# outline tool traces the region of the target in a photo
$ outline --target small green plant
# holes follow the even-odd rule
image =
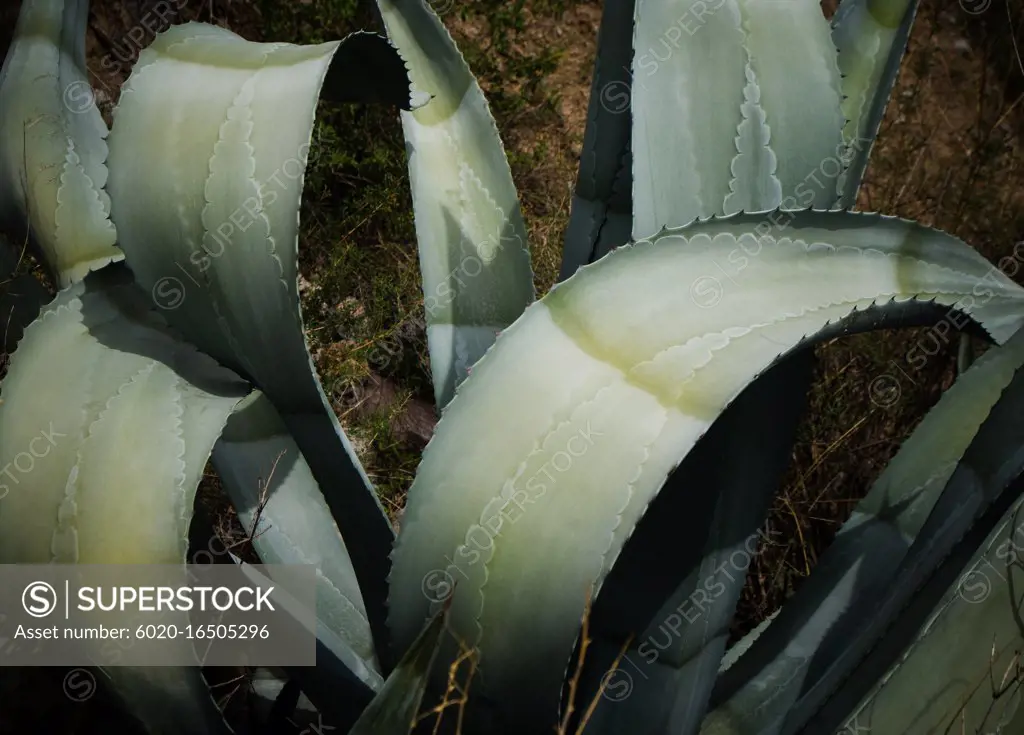
[[[687,5],[609,0],[604,7],[586,134],[558,286],[537,302],[522,217],[507,160],[483,93],[441,21],[423,0],[378,0],[389,41],[367,32],[313,46],[251,43],[226,30],[198,23],[172,27],[143,52],[123,90],[109,134],[91,99],[83,68],[86,0],[26,0],[0,82],[0,217],[13,242],[27,238],[61,290],[48,305],[35,280],[0,304],[18,317],[0,409],[0,462],[9,467],[44,426],[63,438],[0,499],[0,563],[182,563],[197,483],[210,456],[261,562],[317,566],[317,667],[286,672],[269,730],[294,709],[300,689],[328,726],[359,735],[439,728],[475,733],[879,733],[988,732],[1017,716],[1021,635],[1014,522],[1023,504],[1024,290],[961,240],[891,216],[850,213],[917,8],[914,0],[845,0],[830,27],[815,0],[698,0]],[[425,324],[439,423],[418,469],[397,540],[311,366],[298,305],[298,215],[317,100],[382,102],[402,109],[424,294]],[[760,527],[788,455],[809,382],[807,347],[826,338],[886,327],[926,324],[972,330],[996,345],[963,371],[870,490],[807,581],[777,614],[727,651],[728,629]],[[113,668],[111,685],[151,732],[217,733],[226,727],[198,668]],[[418,714],[426,692],[461,711],[432,721]],[[454,681],[469,661],[473,685]],[[519,22],[518,4],[497,20]]]

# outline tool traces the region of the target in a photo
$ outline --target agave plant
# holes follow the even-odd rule
[[[31,293],[13,307],[26,323],[2,386],[0,461],[6,468],[47,425],[61,438],[0,501],[0,563],[177,563],[184,560],[198,476],[210,455],[263,562],[317,566],[317,667],[288,671],[269,724],[278,724],[303,691],[328,726],[353,733],[409,733],[426,692],[440,698],[467,653],[476,672],[465,715],[444,720],[467,733],[580,731],[603,733],[988,732],[1008,727],[1018,708],[1020,630],[1015,539],[1024,445],[1024,291],[963,241],[893,217],[851,211],[916,11],[914,0],[845,0],[830,25],[815,0],[607,1],[602,20],[586,136],[564,252],[561,283],[535,301],[525,227],[507,162],[483,93],[444,26],[423,0],[378,0],[389,41],[368,33],[321,45],[257,44],[205,23],[174,26],[146,48],[122,91],[109,134],[95,108],[69,110],[67,89],[88,90],[83,56],[86,0],[25,0],[0,83],[0,211],[13,241],[25,235],[62,290],[32,321]],[[296,249],[302,179],[317,99],[396,104],[405,131],[439,424],[416,476],[397,540],[311,366],[298,307]],[[727,632],[745,576],[732,559],[748,554],[784,467],[809,382],[808,347],[824,339],[870,329],[930,324],[971,330],[995,345],[946,392],[863,499],[811,576],[779,612],[727,652]],[[224,732],[198,667],[110,669],[113,688],[151,732]],[[610,94],[629,88],[625,106]]]

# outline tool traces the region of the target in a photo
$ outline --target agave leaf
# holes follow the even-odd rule
[[[557,704],[557,692],[577,634],[588,588],[600,586],[628,537],[669,474],[728,404],[779,357],[813,340],[893,324],[935,321],[954,305],[1001,344],[1024,322],[1024,292],[973,250],[948,235],[896,219],[848,213],[806,212],[735,217],[664,232],[585,268],[553,290],[505,332],[448,409],[427,449],[412,488],[394,556],[390,622],[398,645],[411,640],[429,614],[432,602],[424,592],[446,591],[458,580],[451,614],[453,631],[481,651],[482,692],[516,701],[515,726],[548,725]],[[717,273],[724,262],[742,265],[713,308],[701,308],[679,274]],[[482,428],[497,415],[508,428],[499,435]],[[788,218],[783,238],[765,222]],[[545,609],[544,627],[539,628],[534,610]],[[566,367],[556,376],[548,369],[552,363]],[[679,320],[654,319],[669,312]],[[518,644],[528,634],[535,645]]]
[[[348,643],[336,634],[314,613],[284,590],[278,588],[278,598],[282,610],[316,636],[316,667],[294,667],[286,669],[299,683],[308,697],[320,712],[330,720],[331,726],[345,732],[353,725],[378,692],[382,690],[385,683],[379,673],[370,668]],[[259,570],[231,554],[232,559],[248,577],[264,584],[268,578]]]
[[[721,679],[715,693],[723,703],[708,716],[702,733],[792,732],[798,730],[839,679],[849,673],[859,654],[875,642],[869,623],[894,584],[906,587],[911,581],[896,575],[906,569],[901,563],[910,555],[944,488],[982,425],[1024,361],[1024,332],[1018,332],[1006,345],[989,351],[943,395],[938,404],[929,412],[855,510],[808,579],[788,602],[771,626]],[[765,686],[766,681],[781,682],[775,686]],[[1024,443],[1024,435],[1015,437]]]
[[[311,732],[316,732],[312,728],[322,723],[322,715],[319,719],[316,708],[302,692],[298,680],[288,677],[286,673],[278,669],[258,668],[249,680],[249,684],[258,720],[267,724],[267,728],[273,731],[282,731],[290,725],[300,731],[307,729]]]
[[[637,3],[633,72],[633,113],[634,239],[650,236],[663,226],[673,227],[713,215],[774,208],[829,207],[835,202],[842,128],[838,66],[826,23],[815,0],[720,0],[713,9],[703,2],[659,3],[643,0]],[[823,170],[826,161],[837,163]]]
[[[620,244],[629,238],[632,220],[632,161],[630,151],[631,96],[630,67],[632,55],[634,0],[608,0],[603,6],[582,151],[569,222],[566,232],[559,281],[568,278],[581,266],[598,259],[600,249],[608,250],[607,243]]]
[[[201,349],[257,384],[279,413],[313,473],[347,543],[384,671],[389,667],[384,605],[393,531],[317,379],[303,336],[297,288],[297,243],[299,202],[317,98],[339,42],[308,46],[251,43],[225,29],[192,23],[170,28],[144,50],[122,92],[110,138],[112,216],[119,229],[120,242],[142,287],[150,290],[170,322]],[[139,177],[140,170],[161,174]]]
[[[498,333],[514,321],[535,298],[526,231],[512,177],[496,127],[482,91],[442,22],[424,0],[377,0],[389,36],[408,63],[415,88],[433,97],[424,107],[401,115],[409,160],[409,170],[423,284],[429,354],[437,407],[444,408],[474,363],[489,349]]]
[[[812,206],[818,208],[832,207],[836,201],[842,139],[840,75],[835,48],[830,38],[829,28],[817,0],[741,0],[752,68],[770,132],[770,145],[777,163],[775,174],[781,186],[781,207],[785,209]]]
[[[753,557],[758,550],[761,528],[787,463],[804,405],[813,362],[810,350],[778,362],[732,402],[671,475],[637,527],[604,584],[615,593],[600,596],[589,621],[593,641],[586,658],[587,684],[579,701],[591,701],[630,633],[635,638],[620,667],[620,677],[629,677],[630,691],[627,698],[601,696],[587,726],[597,732],[670,733],[681,735],[698,731],[728,639],[729,627]],[[707,488],[709,492],[691,493],[693,487]],[[743,462],[722,461],[730,457],[743,457]]]
[[[839,208],[855,207],[858,191],[866,169],[871,149],[890,97],[902,60],[918,6],[918,0],[843,0],[833,20],[832,39],[839,53],[838,62],[842,75],[843,113],[847,121],[842,133],[846,152],[843,157],[846,168],[839,180]]]
[[[633,238],[649,236],[662,227],[683,225],[698,217],[719,214],[729,189],[730,172],[725,164],[737,154],[734,138],[741,119],[746,53],[739,0],[726,0],[699,24],[693,22],[693,2],[667,3],[638,0],[636,7],[632,87],[634,208]]]
[[[87,272],[124,257],[115,244],[118,236],[109,218],[110,201],[103,189],[106,182],[107,129],[96,107],[86,73],[84,38],[88,14],[88,0],[24,0],[11,45],[0,75],[0,220],[9,232],[21,235],[26,228],[61,288],[82,277]]]
[[[232,408],[247,393],[249,385],[172,335],[124,267],[109,267],[62,291],[29,327],[11,360],[0,406],[0,462],[5,469],[4,500],[0,509],[0,560],[4,563],[129,563],[174,564],[183,562],[195,493],[205,462]],[[136,716],[155,732],[222,732],[223,727],[198,668],[111,667],[109,676]]]
[[[232,501],[243,527],[249,531],[254,549],[265,564],[306,564],[315,566],[317,573],[317,617],[361,658],[366,668],[379,673],[380,668],[373,646],[372,634],[348,551],[309,467],[270,401],[262,393],[254,392],[236,408],[213,452],[213,463]]]
[[[1006,568],[1016,564],[1015,542],[1002,543],[991,566],[968,563],[988,534],[1005,521],[1004,513],[1021,494],[1024,469],[1024,421],[1020,409],[1024,394],[1024,372],[1019,367],[947,482],[905,560],[896,571],[894,591],[872,610],[868,624],[875,635],[886,634],[857,666],[857,675],[849,677],[812,722],[814,727],[830,721],[834,730],[875,682],[884,680],[886,669],[900,661],[909,642],[930,630],[929,617],[946,615],[940,600],[957,590],[965,603],[976,604],[998,587],[997,598],[1020,600]],[[988,731],[979,718],[989,704],[988,691],[971,691],[977,683],[979,654],[972,651],[965,660],[964,679],[943,683],[950,691],[960,691],[949,700],[939,696],[936,680],[928,676],[924,690],[932,688],[935,705],[932,715],[907,711],[893,718],[894,733],[909,716],[915,723],[909,731],[917,731],[947,716],[971,699],[970,714],[964,721],[965,731]],[[997,668],[1010,628],[992,618],[992,625],[966,626],[969,631],[993,631],[994,638],[966,636],[984,650],[984,658]],[[1019,611],[1013,610],[1015,649],[1020,650]],[[928,660],[933,654],[910,653],[915,658]],[[842,651],[842,657],[857,656],[858,650]],[[993,675],[997,683],[1004,673],[1005,666]],[[962,728],[959,715],[953,729]],[[994,709],[998,710],[1007,705],[1005,700]],[[971,682],[968,690],[963,688],[965,681]],[[938,646],[954,647],[948,642]]]
[[[994,515],[999,521],[994,530],[990,521],[971,531],[944,565],[940,575],[917,593],[903,617],[877,649],[873,658],[892,661],[894,652],[899,654],[888,670],[875,668],[873,660],[864,666],[858,689],[870,689],[866,697],[852,709],[842,701],[842,719],[828,718],[829,728],[816,721],[807,732],[857,731],[896,735],[939,732],[1006,733],[1020,732],[1008,723],[1020,711],[1021,567],[1015,559],[1019,546],[1024,498],[1019,498],[1007,509],[1001,508]],[[1018,496],[1022,485],[1018,480],[1012,493]]]
[[[408,735],[414,726],[428,681],[428,676],[438,652],[447,616],[447,606],[439,611],[417,637],[375,698],[364,711],[348,735]]]
[[[627,726],[653,732],[693,732],[699,725],[746,572],[728,560],[746,558],[785,465],[806,398],[813,354],[796,354],[742,394],[667,480],[668,497],[649,518],[641,538],[627,552],[609,583],[624,593],[599,599],[590,622],[595,640],[587,656],[586,699],[597,686],[629,633],[638,634],[627,661],[642,657],[644,670],[634,677],[630,696],[623,702],[600,698],[591,725],[614,732]],[[725,74],[733,91],[717,102],[712,119],[704,113],[706,92],[681,111],[698,116],[694,152],[712,174],[693,178],[697,198],[705,207],[696,216],[813,203],[831,205],[839,163],[821,168],[836,157],[839,127],[836,60],[817,4],[718,3],[713,7],[695,4],[641,10],[641,31],[656,35],[649,45],[637,39],[637,87],[657,104],[673,106],[675,88],[651,93],[639,69],[663,75],[659,61],[683,76],[685,88],[704,82],[709,68]],[[801,29],[796,48],[820,63],[801,65],[808,72],[790,86],[778,40],[768,37],[793,17]],[[806,124],[810,128],[815,160],[808,159],[800,176],[778,168],[774,146],[785,145],[790,165]],[[683,504],[681,486],[715,487],[717,494]],[[733,106],[737,123],[729,138],[720,127],[720,111]],[[665,619],[681,625],[684,615],[700,619],[682,632],[664,630]],[[735,45],[731,54],[725,42],[711,44],[708,32],[716,32]],[[686,32],[683,57],[675,51],[680,28]],[[720,457],[740,452],[744,463],[722,463]],[[804,87],[815,91],[814,103],[807,111]],[[714,168],[717,160],[732,160],[728,173]],[[787,127],[773,134],[768,120]],[[688,214],[664,207],[683,222]],[[668,175],[692,175],[669,167]],[[648,620],[658,621],[653,629],[643,632]],[[785,200],[780,175],[789,183]],[[662,16],[645,19],[645,14],[660,11]],[[814,144],[815,131],[824,135]]]

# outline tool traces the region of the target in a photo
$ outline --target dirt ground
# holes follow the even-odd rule
[[[416,308],[417,274],[411,222],[387,214],[411,210],[397,121],[358,111],[331,124],[379,124],[381,131],[373,145],[394,146],[386,162],[370,147],[328,149],[308,187],[303,215],[303,306],[318,367],[344,424],[398,522],[404,495],[435,420],[428,380],[422,367],[423,335],[400,345],[401,352],[417,353],[379,370],[366,359],[366,347],[393,333]],[[1024,238],[1024,171],[1019,150],[1024,119],[1024,67],[1017,49],[1024,20],[1024,0],[924,1],[868,170],[857,208],[912,218],[958,235],[996,263]],[[780,605],[806,577],[846,517],[926,411],[955,378],[957,339],[927,345],[928,360],[909,362],[908,354],[925,346],[922,332],[912,330],[844,339],[819,347],[814,386],[790,467],[767,524],[769,543],[755,556],[734,626],[736,636],[752,627]],[[436,1],[488,95],[509,155],[528,226],[539,295],[554,284],[584,130],[601,3],[587,0],[456,3]],[[171,21],[199,20],[225,26],[252,40],[311,42],[341,37],[373,20],[351,0],[296,0],[290,4],[250,0],[165,0],[174,10]],[[60,692],[65,671],[33,671],[19,683],[0,677],[0,734],[34,726],[55,733],[103,732],[122,726],[102,693],[83,702],[41,692]],[[98,104],[108,118],[134,57],[151,39],[155,3],[150,0],[94,0],[89,27],[88,52]],[[212,476],[205,485],[204,500],[214,513],[223,512]],[[0,27],[11,30],[18,5],[3,7]],[[229,517],[221,521],[226,533],[238,534]],[[1021,283],[1024,274],[1006,273]]]

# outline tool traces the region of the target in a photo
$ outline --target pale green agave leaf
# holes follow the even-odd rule
[[[774,208],[829,207],[835,203],[843,120],[840,109],[839,70],[827,23],[816,0],[719,0],[713,5],[697,0],[668,3],[637,0],[632,75],[634,240],[649,236],[664,226],[682,226],[697,218]]]
[[[447,614],[447,608],[438,611],[408,649],[378,694],[365,710],[348,735],[408,735],[414,726],[429,679],[431,668],[437,656],[444,631]]]
[[[28,328],[9,365],[0,406],[0,466],[4,467],[0,509],[0,560],[4,563],[129,563],[174,564],[184,562],[194,497],[206,460],[233,407],[250,390],[247,384],[174,336],[124,268],[111,266],[62,291]],[[198,669],[113,667],[108,672],[120,695],[153,732],[219,732],[223,726]]]
[[[673,3],[637,0],[632,74],[634,239],[651,235],[664,226],[681,226],[700,216],[719,214],[729,190],[730,172],[726,163],[738,154],[734,139],[741,120],[746,52],[739,0],[724,0],[715,11],[702,16],[700,23],[693,22],[693,5],[706,8],[705,4],[689,0]]]
[[[317,578],[317,616],[330,629],[346,642],[363,661],[366,668],[380,672],[365,608],[348,552],[312,472],[274,407],[262,393],[254,392],[236,408],[213,452],[213,463],[236,509],[239,520],[250,536],[254,548],[264,564],[306,564],[315,566]]]
[[[839,180],[839,206],[844,209],[855,206],[858,191],[866,169],[872,145],[885,112],[902,60],[918,6],[918,0],[843,0],[833,20],[832,39],[838,51],[838,63],[842,75],[843,113],[846,119],[843,135],[846,168]]]
[[[897,576],[949,480],[982,425],[1024,361],[1024,332],[1019,332],[1002,347],[991,349],[945,393],[909,438],[848,519],[806,583],[787,602],[771,627],[721,679],[715,693],[725,700],[707,717],[702,733],[740,733],[793,732],[805,723],[807,710],[814,710],[839,677],[848,674],[857,654],[850,651],[865,650],[873,641],[868,623],[893,584],[908,584]],[[846,670],[838,666],[845,655]],[[792,709],[799,700],[800,710]]]
[[[190,22],[167,30],[143,51],[121,94],[110,138],[112,216],[133,271],[172,324],[199,348],[256,383],[277,410],[307,462],[348,545],[379,656],[388,656],[384,608],[393,530],[318,381],[303,335],[297,287],[297,244],[301,190],[318,96],[340,41],[311,46],[251,43],[225,29]]]
[[[62,288],[106,263],[124,258],[116,246],[117,234],[109,218],[110,201],[103,189],[106,182],[107,129],[95,104],[86,71],[84,42],[89,0],[24,0],[11,44],[0,75],[0,218],[9,232],[22,233],[27,229]]]
[[[629,633],[640,633],[649,621],[682,620],[677,608],[713,588],[717,594],[699,609],[700,622],[677,635],[654,629],[637,638],[628,660],[655,661],[633,680],[632,692],[624,703],[601,697],[591,721],[594,727],[615,731],[624,727],[653,732],[693,732],[702,717],[744,578],[727,561],[745,554],[753,532],[760,526],[785,464],[806,399],[813,356],[808,352],[796,355],[745,391],[665,482],[671,497],[679,497],[683,486],[717,487],[717,497],[666,507],[649,516],[644,535],[621,560],[614,582],[624,605],[606,596],[595,608],[591,623],[595,641],[587,658],[588,686],[594,691]],[[649,45],[637,37],[634,87],[654,98],[652,103],[672,105],[676,89],[654,95],[643,80],[659,72],[662,63],[692,76],[689,86],[707,81],[709,68],[725,72],[730,85],[712,120],[705,111],[705,89],[685,107],[703,122],[693,150],[706,153],[712,139],[721,150],[705,162],[713,174],[701,176],[669,166],[668,176],[689,176],[703,209],[686,213],[667,201],[663,209],[683,223],[688,217],[812,204],[825,207],[834,201],[834,176],[838,174],[838,74],[826,24],[816,4],[688,3],[641,9],[639,24],[657,36]],[[815,80],[787,87],[778,40],[768,37],[792,16],[801,28],[799,39],[789,39],[811,63],[801,62]],[[801,137],[804,124],[825,136],[815,144],[819,154],[800,176],[779,169],[774,146],[785,145],[787,151],[808,143]],[[705,46],[698,40],[716,29],[733,43],[731,54],[723,42]],[[665,129],[662,148],[652,147],[651,158],[673,149],[675,130]],[[718,129],[721,109],[734,109],[735,128]],[[665,650],[654,650],[651,641],[668,636],[671,642]],[[740,453],[746,462],[722,464],[720,457]],[[689,59],[677,56],[680,35]],[[803,87],[816,91],[809,108]],[[773,137],[771,124],[788,125]],[[773,106],[765,100],[769,93],[777,97]],[[681,517],[684,527],[670,525]],[[719,163],[730,160],[728,172]],[[654,20],[644,14],[661,12]],[[634,109],[638,125],[642,111]]]
[[[444,25],[424,0],[377,0],[388,35],[408,63],[414,88],[432,97],[422,108],[400,114],[406,141],[424,295],[429,353],[437,407],[444,408],[473,365],[492,345],[498,333],[518,318],[535,297],[526,230],[507,159],[483,92]]]
[[[921,300],[941,312],[953,304],[1001,344],[1024,322],[1024,291],[970,248],[951,236],[902,221],[869,214],[775,213],[728,218],[662,232],[581,270],[532,307],[500,338],[449,407],[425,453],[412,488],[394,556],[389,620],[399,648],[409,644],[433,609],[457,582],[450,615],[453,632],[481,650],[481,699],[515,701],[517,711],[505,713],[516,726],[548,726],[557,706],[559,687],[577,635],[588,589],[600,587],[631,533],[669,474],[737,395],[781,356],[816,338],[885,325],[885,315],[904,313],[921,321]],[[726,262],[734,269],[730,281],[718,284],[717,301],[709,307],[700,288],[712,285]],[[498,416],[503,431],[492,431]],[[534,611],[545,610],[541,624]]]
[[[631,96],[630,67],[632,56],[634,0],[610,0],[603,4],[583,145],[565,240],[559,280],[567,279],[582,265],[596,260],[600,251],[609,249],[608,244],[618,245],[629,239],[632,223],[632,181],[621,182],[621,176],[631,180],[632,159],[629,150],[631,134]]]

